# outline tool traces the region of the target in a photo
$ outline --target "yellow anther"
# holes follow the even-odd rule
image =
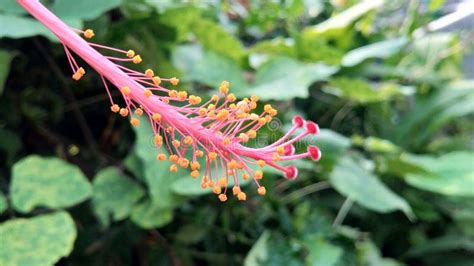
[[[257,189],[258,194],[262,196],[266,194],[266,190],[265,187],[261,186]]]
[[[179,100],[183,101],[183,100],[187,99],[187,92],[185,91],[180,91],[179,90],[178,95]]]
[[[131,118],[130,122],[132,126],[138,126],[140,122],[137,118]]]
[[[192,95],[190,96],[189,97],[189,103],[193,105],[195,105],[200,104],[202,100],[201,97]]]
[[[86,29],[83,34],[85,38],[86,38],[90,39],[94,37],[95,35],[94,31],[91,29]]]
[[[160,122],[162,118],[161,114],[155,113],[152,115],[152,119],[156,122]]]
[[[199,115],[201,116],[205,116],[207,113],[207,109],[205,108],[200,108],[199,111]]]
[[[266,124],[267,122],[268,121],[264,118],[260,118],[258,121],[258,124],[262,126]]]
[[[283,146],[280,146],[276,148],[276,152],[280,155],[283,155],[284,154],[284,150],[285,151]]]
[[[209,152],[208,154],[208,158],[211,160],[213,160],[217,159],[217,153],[213,152]]]
[[[126,54],[128,58],[133,58],[135,55],[135,51],[133,50],[128,50]]]
[[[229,111],[226,109],[222,109],[218,111],[217,115],[217,119],[221,121],[225,120],[229,114]]]
[[[236,107],[236,104],[233,103],[229,105],[229,108],[233,110],[236,109],[237,105]],[[228,98],[227,96],[226,98]]]
[[[248,142],[249,138],[249,137],[248,135],[244,133],[240,133],[239,136],[240,141],[243,142]]]
[[[125,95],[129,95],[130,93],[130,88],[127,86],[125,86],[121,88],[121,92]]]
[[[223,81],[220,85],[219,90],[221,93],[226,94],[229,92],[229,85],[230,85],[228,81]]]
[[[216,106],[213,104],[209,104],[207,109],[210,111],[211,110],[215,110]]]
[[[214,110],[210,110],[207,114],[208,117],[212,119],[214,119],[216,116],[216,114]]]
[[[122,117],[126,117],[128,114],[128,109],[125,108],[121,108],[119,112]]]
[[[226,98],[226,100],[230,102],[234,102],[236,100],[236,96],[235,95],[231,93],[232,94],[228,94]]]
[[[259,97],[255,95],[252,95],[250,99],[251,99],[252,102],[257,102],[259,99]]]
[[[220,194],[221,192],[221,187],[217,186],[214,186],[213,191],[215,194]]]
[[[183,168],[187,168],[189,165],[189,160],[185,158],[182,158],[178,159],[178,161],[179,165]]]
[[[237,168],[237,164],[238,165],[236,160],[232,160],[227,163],[228,168],[233,169]]]
[[[246,194],[243,192],[241,192],[237,194],[237,196],[238,200],[243,201],[247,200],[246,199]]]
[[[278,153],[274,153],[272,156],[272,160],[275,162],[282,160],[281,159],[279,154]]]
[[[263,160],[258,160],[257,163],[262,169],[266,164],[267,163]]]
[[[227,179],[223,177],[219,179],[219,186],[222,187],[226,187],[228,184]]]
[[[143,110],[140,108],[138,108],[134,111],[135,115],[139,116],[143,115]]]
[[[195,170],[192,170],[190,174],[192,178],[197,178],[199,175],[199,171]]]
[[[224,194],[220,194],[218,197],[221,202],[223,202],[227,201],[227,196]]]
[[[160,135],[155,135],[154,138],[154,143],[158,146],[159,146],[163,144],[163,137]]]
[[[219,100],[219,96],[218,95],[214,95],[211,97],[211,101],[218,101]]]
[[[267,112],[270,116],[276,116],[278,112],[277,111],[276,109],[272,109]]]
[[[245,172],[242,176],[243,180],[248,180],[249,179],[249,175],[246,173]]]
[[[80,67],[79,68],[77,71],[77,73],[80,73],[81,75],[85,75],[86,72],[85,72],[84,68]]]
[[[161,83],[161,78],[157,76],[156,76],[152,78],[152,80],[155,86],[159,86]]]
[[[119,112],[120,108],[117,104],[113,104],[111,107],[111,111],[115,113]]]
[[[266,104],[265,106],[264,104],[264,111],[267,112],[268,112],[272,109],[273,109],[271,105],[270,104]]]
[[[145,71],[145,75],[150,78],[152,78],[154,75],[154,71],[152,69],[148,69]]]
[[[172,78],[168,81],[173,85],[175,86],[179,84],[179,79],[178,79],[175,77]]]
[[[247,133],[247,134],[249,137],[249,138],[253,139],[255,138],[257,134],[255,130],[249,130]]]
[[[180,147],[180,141],[176,140],[173,140],[172,143],[172,145],[176,148]]]
[[[248,105],[248,107],[252,110],[256,109],[257,105],[256,102],[250,102]]]
[[[265,118],[266,122],[268,123],[272,121],[272,116],[268,115],[266,115]]]
[[[175,90],[171,90],[168,92],[168,96],[172,98],[176,98],[178,96],[178,92]]]
[[[140,55],[137,55],[133,57],[132,61],[134,64],[138,64],[142,62],[142,59]]]
[[[223,144],[225,145],[229,145],[231,142],[230,138],[226,137],[223,139]]]
[[[240,193],[241,191],[241,189],[239,187],[235,186],[234,186],[232,190],[233,191],[233,195],[236,195]]]
[[[200,169],[200,165],[199,162],[195,161],[194,161],[192,162],[191,162],[190,166],[192,170],[198,170]]]
[[[251,114],[250,114],[249,118],[254,121],[257,121],[259,119],[259,115],[258,115],[254,113],[253,113]]]
[[[203,157],[204,153],[203,151],[199,150],[196,151],[196,156],[199,157]]]
[[[179,159],[179,157],[177,155],[173,154],[174,155],[170,155],[169,158],[171,162],[177,163]]]
[[[193,142],[193,140],[191,136],[186,136],[184,139],[184,144],[189,145],[191,145]]]
[[[165,161],[166,159],[166,155],[162,153],[161,153],[157,155],[156,159],[159,161]]]
[[[260,170],[259,170],[255,171],[254,179],[255,178],[257,180],[261,180],[263,177],[263,172]]]
[[[77,72],[73,74],[72,77],[73,79],[77,81],[81,79],[83,75],[81,73]]]
[[[146,89],[144,91],[144,96],[146,97],[150,97],[153,93],[150,91],[152,90]]]
[[[172,164],[169,169],[170,171],[171,172],[176,173],[178,170],[177,166],[175,165],[177,164]]]

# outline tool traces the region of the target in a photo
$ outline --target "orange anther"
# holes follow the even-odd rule
[[[111,111],[115,113],[119,112],[120,108],[117,104],[113,104],[111,107]]]

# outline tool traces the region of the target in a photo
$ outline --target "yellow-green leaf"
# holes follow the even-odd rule
[[[90,184],[79,168],[64,161],[57,158],[46,158],[35,155],[31,155],[19,161],[13,166],[10,193],[13,207],[17,210],[25,213],[30,211],[37,207],[46,207],[54,209],[69,207],[88,199],[92,191]]]
[[[144,196],[144,192],[142,188],[132,180],[123,175],[119,170],[113,167],[102,169],[95,177],[93,183],[93,189],[92,202],[94,211],[104,226],[109,224],[111,218],[114,222],[128,217],[134,205]]]
[[[33,218],[24,219],[24,218],[10,220],[0,225],[0,265],[9,266],[44,266],[53,265],[61,258],[70,254],[73,248],[74,243],[77,234],[74,222],[69,214],[61,211],[56,213],[38,216]]]

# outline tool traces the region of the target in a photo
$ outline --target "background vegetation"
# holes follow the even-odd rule
[[[183,81],[181,87],[205,97],[211,95],[222,80],[229,80],[239,97],[256,94],[279,109],[279,122],[263,130],[261,136],[270,139],[278,136],[296,113],[318,122],[323,131],[310,141],[320,146],[323,156],[321,162],[299,161],[300,177],[291,183],[272,171],[266,174],[267,197],[259,197],[250,186],[246,190],[250,194],[245,204],[231,200],[223,205],[187,174],[173,175],[154,160],[155,151],[146,144],[151,133],[145,122],[135,130],[124,120],[109,112],[109,105],[99,77],[91,71],[79,82],[72,82],[63,49],[45,28],[30,18],[11,0],[0,1],[0,265],[254,265],[474,265],[474,168],[472,113],[474,109],[474,82],[464,79],[460,68],[463,55],[471,48],[472,32],[426,32],[415,36],[413,32],[439,16],[443,0],[419,1],[288,0],[270,1],[191,1],[185,4],[169,0],[115,0],[45,1],[53,11],[73,27],[95,28],[96,42],[138,51],[144,59],[143,69],[150,67],[158,70],[159,76],[178,76]]]

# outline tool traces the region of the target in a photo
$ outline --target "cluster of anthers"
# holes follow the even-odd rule
[[[189,169],[191,178],[200,178],[202,189],[212,189],[222,203],[226,201],[229,178],[233,179],[232,193],[239,200],[246,200],[246,193],[241,190],[241,180],[253,180],[257,187],[257,194],[266,195],[266,188],[259,183],[264,178],[262,169],[266,166],[279,170],[289,179],[295,179],[299,170],[294,166],[282,166],[277,163],[284,161],[289,161],[308,157],[318,161],[321,154],[317,147],[309,146],[305,152],[296,155],[294,144],[308,135],[316,135],[319,129],[316,123],[304,120],[299,116],[294,117],[291,129],[273,143],[261,148],[253,148],[245,146],[248,141],[257,137],[257,132],[277,115],[277,111],[269,104],[264,105],[262,113],[256,113],[259,98],[255,96],[238,100],[236,96],[229,92],[229,82],[224,81],[220,84],[219,91],[204,103],[200,96],[190,95],[186,91],[166,88],[165,83],[171,86],[178,86],[179,78],[161,78],[151,69],[147,69],[143,72],[133,70],[126,67],[121,63],[141,64],[142,58],[132,50],[123,50],[84,41],[78,34],[87,39],[94,38],[93,30],[73,30],[74,36],[69,34],[70,28],[66,30],[53,19],[46,20],[41,16],[55,16],[42,9],[36,11],[34,5],[28,11],[55,33],[64,46],[65,52],[73,72],[72,78],[79,81],[85,74],[84,68],[78,66],[71,51],[78,55],[100,74],[111,103],[111,111],[129,119],[132,126],[139,126],[140,122],[138,117],[146,115],[153,128],[153,139],[157,149],[156,161],[170,160],[169,172],[177,172],[179,168]],[[108,82],[119,88],[125,104],[115,103],[109,91]],[[106,56],[96,51],[102,49],[123,55],[120,57]],[[31,5],[29,1],[21,1],[27,7]]]

